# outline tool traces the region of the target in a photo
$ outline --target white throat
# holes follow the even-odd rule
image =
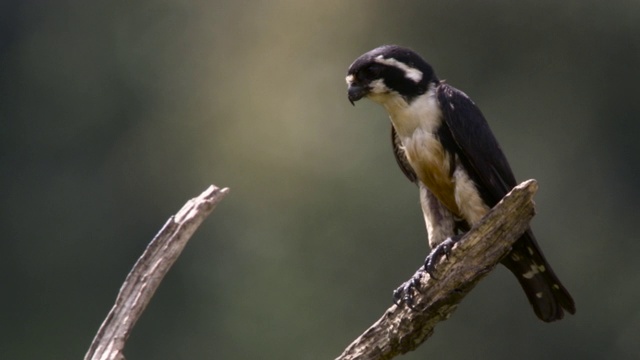
[[[435,84],[431,84],[428,91],[424,94],[416,98],[409,104],[398,94],[390,94],[385,100],[380,102],[385,107],[396,130],[401,139],[411,138],[417,129],[433,134],[440,125],[442,115],[437,102]]]

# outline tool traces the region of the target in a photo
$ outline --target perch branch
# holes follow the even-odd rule
[[[466,294],[483,278],[491,271],[526,229],[535,212],[532,198],[538,187],[535,180],[529,180],[516,187],[508,194],[474,227],[454,246],[448,259],[442,259],[436,268],[435,275],[437,279],[433,279],[421,269],[413,276],[421,276],[420,292],[414,299],[415,306],[419,311],[409,309],[406,305],[399,306],[393,305],[384,313],[382,317],[351,344],[345,350],[336,360],[374,360],[389,359],[415,349],[433,334],[435,325],[449,317]]]
[[[221,189],[212,185],[196,198],[189,200],[176,215],[172,216],[149,244],[126,278],[117,297],[114,305],[99,329],[84,359],[89,360],[109,360],[124,359],[122,351],[132,329],[149,302],[164,277],[181,253],[190,238],[203,221],[213,210],[217,204],[228,192],[228,188]]]

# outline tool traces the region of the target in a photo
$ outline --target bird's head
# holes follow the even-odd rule
[[[419,55],[410,49],[394,45],[385,45],[374,49],[358,57],[349,67],[346,79],[348,86],[348,98],[352,104],[364,97],[384,105],[391,101],[401,100],[409,104],[415,98],[427,92],[430,84],[438,81],[430,65]]]

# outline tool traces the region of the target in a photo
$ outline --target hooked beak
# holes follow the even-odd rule
[[[355,102],[361,99],[367,95],[369,91],[367,87],[354,84],[350,84],[348,90],[348,98],[352,105],[355,105]]]

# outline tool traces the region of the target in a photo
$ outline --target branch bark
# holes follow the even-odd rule
[[[199,196],[188,201],[177,214],[171,217],[150,243],[131,271],[126,278],[117,297],[114,305],[99,329],[84,359],[89,360],[104,360],[125,359],[122,350],[135,324],[151,299],[162,280],[179,256],[193,234],[203,221],[213,210],[217,204],[228,192],[228,188],[221,189],[212,185]]]
[[[392,305],[381,318],[345,349],[336,360],[373,360],[390,359],[398,355],[414,350],[433,334],[435,325],[439,322],[447,319],[470,290],[483,278],[487,275],[508,252],[513,244],[528,227],[529,223],[535,212],[532,198],[538,188],[536,180],[529,180],[517,186],[454,246],[448,259],[443,259],[436,267],[436,279],[432,279],[421,267],[414,276],[421,276],[420,292],[415,296],[415,307],[421,311],[412,310],[405,306]]]

